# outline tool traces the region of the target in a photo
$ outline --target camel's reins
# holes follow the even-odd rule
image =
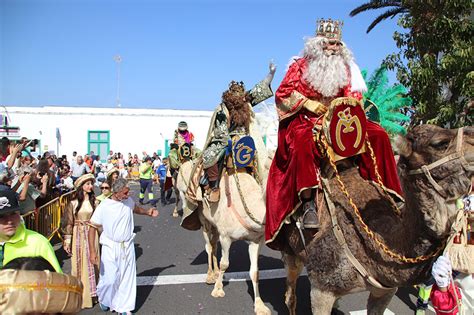
[[[406,263],[419,263],[430,259],[437,256],[441,251],[444,247],[444,243],[439,246],[435,251],[428,255],[423,255],[415,257],[407,257],[393,251],[381,240],[375,234],[367,225],[364,221],[357,206],[356,206],[342,180],[340,176],[335,163],[332,157],[328,154],[328,159],[335,173],[336,178],[342,191],[347,198],[351,207],[354,211],[355,216],[361,225],[363,230],[369,238],[371,238],[387,255],[400,261]],[[329,145],[325,139],[321,138],[323,146],[327,150]]]
[[[447,194],[443,187],[436,182],[431,175],[430,170],[438,167],[448,162],[456,160],[461,160],[461,165],[466,171],[474,168],[465,158],[464,153],[462,149],[463,141],[463,133],[464,127],[460,127],[462,128],[458,128],[456,140],[456,152],[427,165],[424,165],[417,169],[413,170],[407,172],[407,175],[413,175],[424,174],[433,187],[443,198],[447,198]]]

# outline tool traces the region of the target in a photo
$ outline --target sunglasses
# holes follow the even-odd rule
[[[101,186],[100,189],[102,190],[106,189],[110,189],[110,187],[108,186]]]

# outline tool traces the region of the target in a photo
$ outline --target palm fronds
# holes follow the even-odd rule
[[[378,16],[369,26],[365,32],[368,33],[377,25],[384,20],[388,18],[393,18],[397,15],[409,12],[410,7],[408,2],[400,0],[373,0],[359,6],[352,10],[349,14],[352,17],[361,13],[371,10],[375,10],[385,8],[390,8],[385,12]]]

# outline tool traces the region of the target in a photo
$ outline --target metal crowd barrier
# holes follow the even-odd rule
[[[52,200],[40,207],[23,215],[23,219],[27,228],[35,231],[43,235],[50,240],[56,235],[61,239],[60,231],[61,221],[65,207],[72,198],[75,191],[72,191]]]

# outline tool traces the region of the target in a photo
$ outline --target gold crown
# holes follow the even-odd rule
[[[242,81],[238,82],[235,81],[231,81],[231,82],[229,85],[228,91],[232,93],[245,93],[245,87],[243,82]]]
[[[333,39],[341,41],[342,39],[342,31],[343,21],[338,20],[326,19],[328,20],[322,19],[318,19],[317,22],[317,26],[316,35],[319,36],[325,37],[329,39]]]

